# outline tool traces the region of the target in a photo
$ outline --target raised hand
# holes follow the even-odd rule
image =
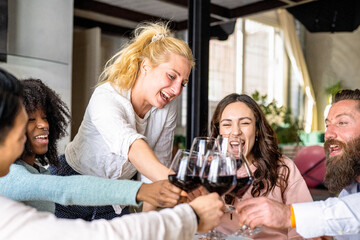
[[[194,209],[198,216],[199,216],[200,220],[198,227],[198,232],[206,232],[212,229],[217,226],[220,222],[220,218],[222,217],[224,213],[222,209],[223,209],[224,205],[223,201],[217,193],[212,193],[205,196],[200,196],[195,199],[191,202],[189,203],[192,208]]]
[[[148,203],[154,206],[161,207],[173,207],[179,202],[180,198],[181,189],[173,185],[167,180],[161,180],[150,184],[145,184],[147,183],[142,184],[137,194],[137,195],[136,199],[139,201],[143,201]]]
[[[240,226],[246,225],[253,229],[257,226],[265,226],[273,228],[283,229],[291,227],[291,222],[290,218],[291,214],[290,205],[286,205],[273,200],[269,199],[265,197],[258,197],[244,200],[240,202],[236,205],[236,210],[239,215],[239,222]]]

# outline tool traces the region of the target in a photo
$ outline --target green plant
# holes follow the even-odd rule
[[[298,119],[292,116],[291,110],[283,106],[278,106],[276,101],[274,98],[269,104],[266,98],[268,98],[267,94],[262,95],[257,91],[250,96],[258,103],[265,115],[269,123],[275,132],[277,136],[279,145],[280,144],[295,143],[300,144],[301,140],[299,136],[299,131],[303,129],[302,125]]]
[[[325,91],[328,96],[329,100],[329,104],[333,103],[332,102],[332,99],[334,99],[335,94],[341,90],[342,90],[341,84],[341,80],[338,80],[338,81],[332,84],[328,84],[325,89]]]

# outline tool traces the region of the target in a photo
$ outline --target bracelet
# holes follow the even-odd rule
[[[189,205],[195,214],[197,222],[197,223],[199,226],[200,218],[194,209],[191,205]]]
[[[296,224],[294,210],[292,204],[290,204],[291,215],[290,220],[291,218],[291,228],[296,228]]]

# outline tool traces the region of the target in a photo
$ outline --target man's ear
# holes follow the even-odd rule
[[[142,74],[145,74],[146,76],[146,74],[151,68],[151,63],[149,59],[147,58],[146,58],[142,61],[140,69]]]

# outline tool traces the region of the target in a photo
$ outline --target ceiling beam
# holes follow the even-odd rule
[[[90,0],[75,0],[74,4],[75,8],[94,12],[114,17],[121,18],[136,22],[140,22],[148,20],[157,20],[160,18],[159,17],[134,11],[116,6]],[[168,19],[163,19],[166,20]]]
[[[123,8],[116,6],[103,3],[91,0],[74,0],[74,6],[75,8],[93,12],[105,15],[124,19],[138,23],[146,21],[158,21],[171,22],[171,28],[175,30],[181,30],[185,28],[183,28],[184,22],[179,23],[181,25],[181,28],[177,26],[178,23],[171,20],[152,15],[146,14],[128,9]]]
[[[287,4],[281,1],[275,0],[266,0],[258,2],[255,3],[240,7],[230,10],[230,18],[234,19],[240,17],[241,17],[252,14],[257,13],[268,10],[274,9],[279,7],[286,6]]]
[[[216,16],[220,16],[222,20],[224,18],[229,18],[230,14],[230,10],[228,8],[222,7],[218,5],[214,4],[210,4],[210,14],[216,15],[214,17],[216,20]],[[188,9],[188,0],[158,0],[160,1],[168,3],[181,7]]]
[[[101,22],[84,18],[74,16],[74,25],[79,27],[88,28],[100,27],[102,31],[102,32],[107,33],[114,35],[118,35],[126,37],[128,37],[132,36],[133,29],[118,26],[111,24]]]

